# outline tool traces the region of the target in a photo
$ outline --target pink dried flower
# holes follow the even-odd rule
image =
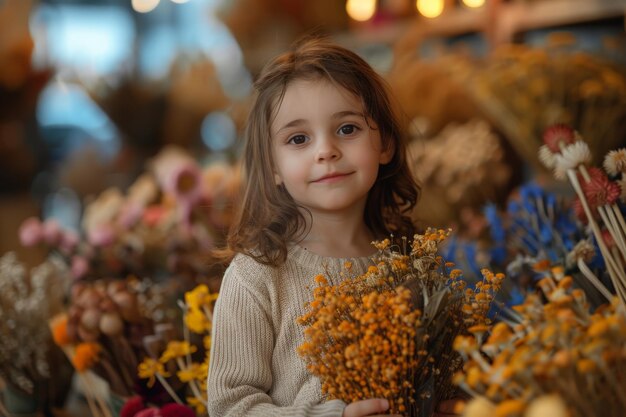
[[[79,237],[77,233],[73,231],[67,230],[62,233],[60,244],[62,250],[67,253],[71,253],[75,249],[79,242]]]
[[[19,236],[20,243],[24,246],[29,247],[36,245],[41,242],[43,236],[43,232],[42,225],[40,221],[37,217],[30,217],[23,222],[20,227],[18,232]]]
[[[606,174],[600,169],[592,166],[589,170],[590,182],[581,181],[581,186],[586,199],[588,202],[593,212],[599,206],[615,203],[619,197],[621,192],[619,185],[609,180]]]
[[[141,218],[143,214],[144,207],[139,203],[131,200],[127,200],[121,209],[118,215],[117,222],[120,226],[125,229],[129,229],[135,225]]]
[[[567,125],[563,124],[555,124],[545,129],[543,135],[543,140],[545,144],[552,152],[556,153],[560,153],[561,149],[561,144],[564,145],[572,144],[576,141],[575,133],[573,129]]]
[[[164,189],[174,195],[179,199],[194,201],[198,199],[201,195],[201,186],[202,184],[201,173],[198,167],[193,164],[182,164],[172,169],[164,185]]]
[[[79,279],[85,276],[85,275],[89,269],[89,265],[88,261],[84,257],[76,255],[72,257],[71,265],[71,269],[72,275],[75,279]]]
[[[45,241],[48,245],[53,246],[57,245],[60,241],[62,236],[62,230],[59,224],[56,220],[52,219],[48,219],[42,224],[42,228],[43,237]]]
[[[114,242],[115,238],[115,232],[112,226],[107,224],[102,224],[95,227],[88,232],[88,239],[89,243],[96,247],[104,247],[108,246]]]

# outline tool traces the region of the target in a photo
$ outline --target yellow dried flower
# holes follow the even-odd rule
[[[154,359],[148,357],[143,360],[138,366],[138,376],[143,379],[149,379],[147,384],[149,388],[154,385],[156,376],[157,374],[166,377],[171,376],[166,371],[162,363]]]
[[[185,341],[170,341],[168,344],[166,349],[158,360],[164,364],[168,362],[173,359],[186,356],[196,351],[197,350],[196,346],[192,346],[189,342]]]

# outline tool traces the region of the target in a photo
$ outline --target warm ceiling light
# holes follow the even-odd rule
[[[155,9],[158,5],[160,1],[161,0],[132,0],[132,6],[134,10],[140,13],[146,13],[151,11]]]
[[[346,10],[349,16],[353,19],[357,21],[366,21],[370,19],[374,14],[376,10],[376,0],[348,0],[346,4]]]
[[[438,16],[443,12],[444,6],[444,0],[416,0],[416,6],[420,14],[428,18],[434,18]]]
[[[465,6],[473,8],[477,8],[482,6],[485,4],[485,0],[462,0],[462,1]]]

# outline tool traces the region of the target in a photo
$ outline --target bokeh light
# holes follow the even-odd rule
[[[346,4],[346,10],[349,16],[353,19],[357,21],[366,21],[372,18],[376,10],[376,0],[348,0]]]
[[[444,6],[444,0],[417,0],[416,3],[417,10],[425,17],[430,18],[434,18],[439,16],[443,12]]]

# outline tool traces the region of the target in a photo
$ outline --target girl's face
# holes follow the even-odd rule
[[[296,80],[289,84],[271,127],[271,139],[276,170],[275,179],[277,184],[283,184],[296,202],[314,213],[353,213],[357,210],[363,211],[368,193],[376,181],[379,165],[389,162],[393,151],[383,151],[380,134],[371,120],[366,120],[362,101],[344,89],[320,78],[319,80]]]

